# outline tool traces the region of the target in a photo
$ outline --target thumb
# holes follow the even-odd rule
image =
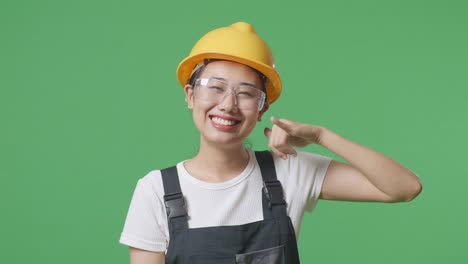
[[[272,131],[271,130],[270,128],[266,127],[264,129],[264,134],[269,140]]]

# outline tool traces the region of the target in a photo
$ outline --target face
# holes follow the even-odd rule
[[[231,94],[226,96],[218,102],[208,102],[200,99],[194,96],[194,87],[188,84],[185,88],[186,98],[189,107],[192,111],[194,123],[200,132],[202,140],[212,143],[221,144],[241,144],[254,128],[262,113],[256,110],[249,110],[239,109],[236,104],[236,100],[235,96]],[[262,84],[257,73],[249,67],[238,63],[227,61],[215,61],[207,64],[199,78],[222,78],[232,86],[238,85],[240,83],[248,83],[260,88]]]

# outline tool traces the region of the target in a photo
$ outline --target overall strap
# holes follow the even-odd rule
[[[257,161],[259,165],[263,180],[264,184],[263,191],[263,207],[264,219],[286,215],[286,203],[284,197],[282,186],[280,181],[278,181],[273,158],[271,153],[268,151],[256,151],[255,153]]]
[[[162,180],[163,180],[164,194],[165,192],[164,198],[168,220],[169,230],[171,233],[171,228],[178,229],[184,228],[188,228],[186,207],[184,198],[181,189],[177,170],[176,166],[174,166],[161,170]]]

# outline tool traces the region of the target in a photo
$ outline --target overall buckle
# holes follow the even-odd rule
[[[164,196],[166,210],[168,218],[172,218],[184,216],[188,213],[186,213],[186,208],[185,201],[183,197],[182,193],[178,192],[180,193],[176,193],[165,195]]]
[[[272,180],[274,181],[264,181],[264,184],[263,191],[268,202],[268,208],[270,208],[275,205],[285,205],[286,203],[284,199],[284,196],[282,187],[281,183],[277,180]]]

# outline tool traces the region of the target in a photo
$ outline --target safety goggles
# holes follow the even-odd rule
[[[201,78],[195,80],[195,90],[194,94],[196,98],[209,102],[216,103],[222,102],[228,95],[232,94],[236,105],[239,109],[260,111],[263,107],[266,97],[265,93],[251,84],[245,83],[239,83],[238,85],[234,86],[229,85],[226,81],[216,78]]]

